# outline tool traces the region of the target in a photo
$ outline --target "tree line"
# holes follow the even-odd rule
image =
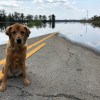
[[[30,14],[26,15],[23,14],[25,13],[13,12],[15,13],[10,13],[7,15],[5,11],[6,10],[0,10],[0,22],[27,22],[36,21],[49,22],[55,22],[55,15],[53,14],[54,15],[49,15],[48,17],[45,15],[34,15],[34,16]]]
[[[100,16],[94,15],[96,16],[94,16],[90,19],[93,21],[100,21]]]

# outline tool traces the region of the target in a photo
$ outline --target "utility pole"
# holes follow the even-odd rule
[[[87,21],[88,19],[88,9],[87,11]]]

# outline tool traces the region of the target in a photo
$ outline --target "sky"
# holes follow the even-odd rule
[[[54,14],[56,17],[56,19],[78,19],[87,18],[87,10],[88,12],[88,18],[89,18],[95,15],[100,15],[100,0],[0,0],[0,10],[4,9],[8,15],[8,13],[18,12],[26,14],[25,15],[29,14],[36,15],[45,15],[50,16],[48,15]]]

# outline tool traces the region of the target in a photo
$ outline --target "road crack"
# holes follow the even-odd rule
[[[100,99],[100,96],[95,95],[95,94],[90,93],[83,91],[85,92],[79,92],[82,93],[85,95],[90,95],[91,97]]]
[[[65,94],[60,94],[52,95],[40,94],[36,94],[36,96],[49,97],[49,98],[52,97],[50,98],[59,97],[63,97],[67,99],[82,100],[85,100],[83,99],[82,99],[73,95]]]
[[[18,89],[18,90],[22,93],[16,96],[23,96],[24,97],[29,96],[33,96],[33,94],[28,92],[24,90],[20,87],[9,85],[6,86],[10,87]]]

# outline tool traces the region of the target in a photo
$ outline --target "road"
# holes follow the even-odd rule
[[[23,85],[22,78],[21,76],[10,78],[8,79],[7,86],[7,90],[4,92],[0,92],[0,100],[100,100],[100,56],[97,55],[88,49],[74,44],[68,41],[63,38],[56,35],[44,41],[47,45],[45,46],[33,55],[30,58],[26,60],[27,68],[27,76],[30,81],[31,81],[31,85],[27,87]],[[43,36],[29,39],[28,42],[29,45],[47,36],[49,35]],[[0,52],[0,59],[4,58],[5,45],[0,47],[0,51],[2,54]],[[33,48],[29,49],[28,52],[35,48],[34,46]]]

